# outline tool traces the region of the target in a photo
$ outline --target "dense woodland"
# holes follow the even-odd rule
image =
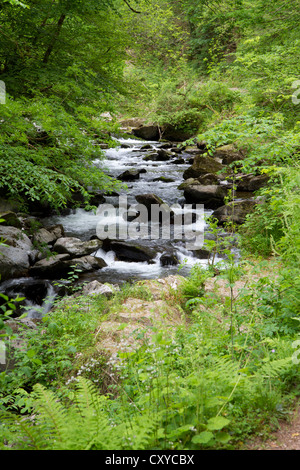
[[[210,156],[219,146],[232,145],[246,155],[237,167],[240,173],[269,176],[269,183],[257,192],[262,201],[236,231],[242,256],[238,267],[228,254],[227,268],[195,269],[178,290],[167,293],[168,305],[178,307],[188,324],[177,325],[172,336],[162,330],[154,331],[152,338],[130,353],[121,352],[109,361],[97,348],[99,324],[110,315],[116,315],[127,298],[153,300],[153,293],[143,285],[126,285],[110,299],[100,296],[90,299],[78,294],[61,299],[35,330],[24,333],[26,347],[16,350],[14,370],[0,372],[0,445],[3,450],[26,449],[104,450],[109,449],[242,449],[254,437],[265,437],[278,426],[279,420],[288,420],[299,399],[299,368],[297,356],[300,314],[300,241],[299,214],[300,90],[300,4],[299,0],[66,0],[1,0],[0,5],[0,79],[6,86],[6,102],[0,105],[0,199],[18,202],[20,212],[26,213],[39,207],[58,212],[77,203],[91,209],[93,189],[101,189],[105,193],[116,191],[120,184],[91,163],[101,155],[103,145],[115,146],[113,136],[123,136],[122,122],[136,117],[165,129],[170,127],[184,137],[180,144],[190,145],[205,142]],[[2,306],[2,340],[12,341],[16,334],[5,321],[13,312],[14,304],[7,298]],[[224,282],[225,295],[207,295],[204,286],[216,277]],[[238,296],[232,295],[237,283],[245,278],[246,282]],[[211,231],[217,235],[219,228],[212,221]]]

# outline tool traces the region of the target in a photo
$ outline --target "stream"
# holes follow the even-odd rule
[[[163,147],[162,143],[150,141],[150,142],[133,139],[119,139],[117,147],[105,150],[105,159],[95,160],[94,164],[98,166],[111,176],[117,177],[128,169],[142,170],[138,179],[126,183],[129,188],[116,195],[105,196],[106,203],[118,208],[119,196],[126,195],[128,206],[137,204],[135,196],[151,193],[159,197],[168,205],[174,207],[183,207],[185,203],[183,196],[183,191],[178,189],[183,180],[183,173],[191,164],[191,155],[182,153],[174,153],[171,159],[164,161],[143,160],[145,156]],[[151,262],[121,261],[117,259],[114,251],[106,251],[102,249],[94,253],[105,260],[107,266],[101,269],[80,275],[80,281],[89,282],[95,280],[119,285],[125,282],[131,282],[139,280],[161,278],[176,274],[187,276],[196,262],[206,267],[208,263],[207,259],[200,259],[195,256],[194,252],[188,249],[184,239],[160,239],[138,240],[137,245],[150,247],[157,254]],[[39,318],[49,311],[56,295],[53,288],[53,282],[46,280],[38,293],[39,297],[44,296],[37,305],[28,293],[33,280],[31,277],[27,278],[9,280],[1,285],[1,291],[14,298],[18,294],[26,297],[25,306],[27,313],[27,318]],[[66,237],[75,237],[85,241],[89,240],[96,235],[99,222],[99,214],[81,209],[77,209],[66,215],[54,216],[43,219],[44,227],[59,224],[63,225]],[[165,250],[171,250],[175,253],[178,260],[178,265],[162,265],[160,259]],[[206,224],[203,217],[200,229],[204,234]],[[211,216],[212,210],[204,210],[204,216]],[[116,218],[112,217],[111,224],[116,223],[116,219],[120,219],[116,211]],[[168,178],[168,182],[156,180],[161,177]],[[144,149],[145,144],[149,149]],[[39,287],[34,289],[39,291]]]
[[[146,161],[142,158],[163,146],[158,142],[148,141],[141,141],[133,139],[119,139],[120,146],[106,150],[104,160],[95,160],[94,164],[104,169],[109,175],[117,177],[125,171],[131,169],[147,171],[140,173],[138,180],[126,183],[128,190],[113,196],[106,196],[106,203],[117,207],[120,194],[126,195],[129,205],[138,204],[134,196],[150,193],[154,193],[170,206],[184,203],[183,191],[178,189],[183,180],[183,173],[190,165],[190,155],[178,154],[170,161]],[[186,249],[185,241],[167,240],[160,239],[149,241],[139,240],[137,244],[144,244],[158,250],[157,256],[152,265],[145,262],[128,262],[116,260],[114,252],[110,251],[99,250],[97,254],[106,261],[107,266],[96,272],[83,276],[86,281],[93,280],[115,284],[142,279],[153,279],[179,273],[184,276],[188,275],[191,269],[197,262],[205,266],[208,262],[195,257],[192,251]],[[63,224],[66,236],[78,237],[82,240],[88,240],[96,234],[96,228],[99,218],[93,211],[87,212],[83,209],[79,209],[66,216],[54,216],[45,221],[48,225]],[[165,248],[171,248],[175,250],[180,266],[161,266],[160,257]],[[172,182],[154,181],[161,176],[173,180]],[[174,162],[183,157],[186,162],[179,164]],[[205,216],[211,215],[212,210],[204,210]],[[141,148],[148,144],[152,147],[146,151]],[[204,223],[202,229],[206,228]],[[112,219],[111,223],[116,222]]]

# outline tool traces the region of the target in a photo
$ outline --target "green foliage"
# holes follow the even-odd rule
[[[12,339],[13,335],[13,331],[11,327],[7,322],[12,316],[15,312],[17,302],[21,302],[25,299],[17,294],[17,298],[11,299],[6,295],[0,292],[0,341],[9,337]]]
[[[15,389],[28,387],[32,384],[38,382],[43,385],[53,384],[63,386],[67,379],[68,374],[72,371],[76,355],[89,348],[94,344],[95,338],[93,333],[106,307],[106,300],[104,296],[93,299],[79,297],[73,298],[73,302],[67,301],[67,297],[59,301],[54,314],[51,312],[43,317],[42,322],[38,324],[36,329],[26,331],[26,327],[18,333],[23,342],[26,335],[26,349],[15,349],[7,342],[7,352],[12,349],[14,360],[14,370],[13,374],[0,373],[1,392],[0,399],[1,405],[5,396],[9,396],[6,406],[13,409],[18,407],[15,402],[18,397],[18,392],[15,396]]]
[[[179,449],[212,449],[231,448],[251,433],[261,430],[261,422],[268,422],[271,417],[283,417],[293,393],[299,366],[291,360],[294,353],[292,342],[299,331],[286,278],[284,285],[282,276],[272,281],[266,276],[251,282],[252,276],[249,271],[249,281],[238,296],[232,296],[232,289],[239,278],[239,268],[228,259],[228,269],[224,269],[217,280],[227,279],[224,287],[228,293],[224,300],[202,289],[210,274],[197,267],[183,285],[180,297],[197,301],[185,305],[189,312],[188,326],[172,328],[172,333],[153,329],[152,335],[133,350],[126,349],[126,340],[117,353],[109,358],[95,352],[96,331],[101,331],[101,320],[116,312],[116,306],[130,295],[149,300],[149,295],[141,285],[128,286],[110,302],[99,295],[94,298],[76,297],[63,299],[51,313],[45,317],[41,327],[26,334],[26,349],[16,354],[16,365],[13,373],[1,375],[3,421],[7,426],[0,428],[5,443],[15,448],[52,449]],[[253,268],[256,274],[265,268],[256,264]],[[85,402],[85,412],[80,408]],[[133,344],[128,337],[128,345]]]
[[[280,354],[280,348],[275,339],[267,349],[264,344],[256,347],[255,328],[248,323],[251,333],[241,335],[240,341],[235,340],[235,352],[231,359],[228,353],[228,338],[225,327],[216,329],[216,319],[211,318],[211,322],[207,322],[207,313],[203,312],[187,331],[183,328],[176,331],[172,340],[159,331],[154,335],[151,342],[135,352],[120,352],[118,356],[110,361],[122,381],[119,387],[119,393],[123,393],[122,408],[130,398],[130,409],[153,413],[160,418],[161,423],[156,435],[155,447],[165,449],[185,449],[218,448],[226,447],[239,438],[240,427],[245,432],[258,427],[258,420],[266,418],[268,412],[276,413],[276,408],[282,409],[281,385],[277,378],[297,374],[291,361],[291,349],[287,341]],[[236,417],[240,414],[240,418],[236,424]]]
[[[0,77],[5,83],[8,94],[5,106],[0,106],[0,147],[1,195],[17,197],[26,209],[36,202],[59,210],[69,204],[89,204],[89,188],[107,191],[116,189],[101,169],[101,142],[112,144],[110,135],[119,132],[114,119],[117,110],[132,116],[141,116],[162,126],[169,125],[207,142],[209,155],[220,145],[233,144],[244,154],[242,160],[232,166],[240,172],[270,175],[270,184],[257,193],[261,202],[239,230],[242,252],[255,257],[253,272],[233,257],[230,246],[238,238],[227,236],[215,220],[210,220],[210,237],[205,246],[211,253],[209,270],[196,266],[176,294],[177,307],[186,311],[188,324],[166,331],[153,330],[151,338],[131,352],[122,349],[109,359],[95,351],[95,343],[103,319],[117,311],[129,296],[151,301],[154,296],[140,284],[125,286],[109,301],[101,296],[93,298],[78,296],[61,300],[36,329],[22,333],[23,347],[13,351],[14,369],[0,373],[1,392],[0,403],[4,425],[0,426],[4,449],[173,449],[231,449],[255,432],[264,432],[265,425],[284,417],[293,398],[299,395],[299,364],[292,360],[299,333],[300,292],[299,275],[299,150],[300,146],[299,109],[293,97],[299,76],[299,2],[275,0],[183,1],[164,0],[129,2],[107,0],[42,2],[7,0],[1,7]],[[13,303],[3,295],[2,311],[7,319],[13,311]],[[237,292],[242,269],[248,269],[247,283]],[[14,339],[8,326],[1,323],[6,338]],[[114,118],[108,122],[100,116],[108,110]],[[258,257],[272,257],[274,262],[258,262]],[[216,285],[212,290],[205,290],[206,282]],[[76,271],[70,274],[70,281],[76,281]],[[223,257],[222,263],[215,263],[219,254]],[[230,233],[237,228],[228,226]]]
[[[193,305],[198,302],[203,295],[205,291],[205,282],[211,275],[210,271],[204,268],[199,264],[197,264],[192,267],[189,277],[185,279],[180,288],[182,297],[186,301],[185,306],[189,307]]]
[[[236,17],[240,11],[240,2],[235,0],[224,2],[212,2],[200,1],[196,3],[189,0],[183,1],[184,9],[190,32],[188,44],[187,42],[189,58],[196,67],[205,72],[209,72],[212,66],[218,64],[220,60],[235,52],[236,48],[236,43],[239,38],[240,30]]]
[[[205,83],[192,83],[188,85],[185,82],[173,81],[168,80],[163,83],[152,105],[154,113],[153,119],[163,126],[169,124],[176,128],[188,131],[194,134],[200,129],[204,129],[208,122],[224,113],[229,112],[238,100],[235,92],[228,89],[227,84],[221,84],[212,80]]]
[[[261,305],[259,310],[270,320],[265,324],[266,334],[295,334],[298,330],[298,324],[297,319],[300,309],[299,299],[300,295],[299,281],[300,277],[299,266],[299,257],[300,237],[298,220],[299,214],[299,167],[293,169],[287,168],[278,171],[279,177],[278,183],[262,192],[266,200],[263,204],[258,206],[256,210],[247,220],[242,230],[242,246],[246,251],[266,256],[274,254],[280,258],[282,265],[277,281],[272,283],[267,279],[261,280],[259,285],[258,301]]]
[[[250,249],[254,252],[266,255],[273,253],[279,254],[284,259],[286,264],[291,264],[295,269],[299,264],[299,229],[297,223],[299,212],[299,196],[298,192],[299,184],[299,168],[297,164],[294,168],[272,168],[276,176],[272,185],[260,191],[260,193],[264,199],[263,204],[258,205],[253,214],[249,215],[242,229],[243,236],[242,240],[242,244],[246,249]]]
[[[265,169],[269,171],[276,166],[282,166],[287,165],[296,166],[298,160],[297,151],[299,143],[299,126],[296,124],[292,132],[284,130],[284,120],[281,114],[271,117],[256,117],[246,113],[230,119],[225,119],[221,122],[203,133],[198,135],[198,140],[205,140],[211,153],[218,147],[227,144],[235,144],[237,148],[241,149],[245,155],[241,162],[242,171],[251,172],[255,171],[260,172]]]
[[[94,159],[100,159],[103,155],[98,143],[111,141],[110,133],[118,130],[116,124],[100,117],[103,112],[113,112],[113,96],[119,93],[124,58],[124,42],[120,40],[120,32],[116,24],[119,20],[114,9],[114,2],[109,0],[82,2],[69,2],[59,1],[54,4],[46,0],[38,3],[32,1],[26,2],[27,8],[15,8],[21,2],[10,2],[3,5],[0,12],[1,23],[0,68],[0,77],[6,85],[6,104],[0,107],[1,135],[0,165],[2,177],[0,189],[5,197],[18,197],[23,211],[33,206],[59,210],[68,205],[76,204],[79,198],[81,204],[88,204],[89,189],[114,190],[114,182],[92,163]]]
[[[1,107],[2,112],[0,166],[2,176],[0,186],[2,193],[20,200],[25,207],[33,203],[43,206],[59,209],[76,202],[75,193],[81,194],[79,201],[83,203],[89,201],[88,187],[108,191],[116,187],[112,179],[106,176],[101,169],[92,164],[93,159],[102,158],[103,153],[92,141],[93,133],[102,126],[99,120],[97,125],[83,133],[79,126],[85,125],[82,119],[83,115],[92,117],[89,109],[86,114],[82,114],[80,121],[66,112],[62,107],[46,101],[37,103],[33,101],[16,102],[8,98],[6,105]],[[23,112],[26,105],[26,114]]]
[[[13,415],[3,415],[5,421],[10,420],[14,424],[18,424],[18,434],[14,436],[13,443],[15,449],[43,450],[127,450],[135,448],[144,449],[146,448],[156,426],[155,419],[145,415],[130,420],[119,425],[112,423],[112,418],[109,412],[108,401],[107,397],[100,395],[88,379],[79,378],[75,390],[70,393],[66,405],[61,402],[56,394],[39,385],[34,386],[34,401],[33,406],[35,414],[34,423],[27,419],[19,419]]]

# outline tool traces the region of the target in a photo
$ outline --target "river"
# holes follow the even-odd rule
[[[118,205],[120,195],[126,195],[129,206],[137,203],[135,196],[150,193],[154,193],[170,206],[184,203],[183,191],[178,189],[183,180],[183,173],[190,165],[190,155],[180,154],[168,161],[160,161],[144,160],[145,156],[161,147],[162,143],[142,141],[134,139],[118,139],[118,147],[105,150],[105,160],[95,160],[94,164],[104,169],[109,175],[117,177],[128,169],[143,170],[138,179],[127,183],[128,190],[123,191],[114,196],[106,196],[106,204]],[[101,249],[98,253],[106,262],[108,266],[90,275],[85,275],[85,280],[92,280],[96,279],[100,281],[119,284],[125,281],[163,277],[180,272],[181,275],[187,275],[196,263],[207,265],[207,260],[201,260],[194,256],[193,251],[187,250],[184,241],[168,240],[159,239],[148,242],[139,241],[159,250],[157,256],[152,265],[145,262],[132,262],[118,261],[113,251],[105,252]],[[63,225],[67,236],[74,236],[86,241],[96,234],[96,228],[100,218],[92,211],[87,212],[83,209],[79,209],[66,216],[57,216],[49,218],[46,222],[50,225],[59,223]],[[160,258],[163,248],[172,247],[175,251],[179,261],[179,266],[161,266]],[[160,177],[164,177],[174,181],[154,181]],[[205,216],[211,215],[212,211],[204,210]],[[146,145],[152,146],[146,151],[142,148]],[[184,163],[174,163],[180,159],[184,159]],[[204,222],[203,229],[206,225]]]
[[[138,179],[127,183],[127,188],[115,195],[105,196],[105,203],[117,208],[121,196],[126,197],[129,206],[137,203],[135,197],[142,194],[153,193],[171,207],[184,207],[183,191],[177,188],[183,181],[183,173],[191,164],[191,155],[183,153],[176,153],[167,161],[144,160],[144,157],[161,148],[164,144],[157,142],[150,142],[133,139],[118,139],[116,147],[105,150],[105,159],[96,159],[93,164],[100,167],[108,174],[116,178],[128,169],[142,170]],[[147,240],[138,240],[136,244],[149,247],[157,253],[151,263],[122,261],[118,260],[114,251],[99,250],[96,255],[104,259],[107,266],[103,268],[81,276],[79,280],[87,282],[94,280],[115,284],[120,284],[145,279],[163,278],[172,274],[188,275],[195,264],[208,265],[208,259],[198,259],[193,250],[188,249],[184,239],[175,239],[171,237],[167,239],[162,238]],[[72,211],[67,215],[58,215],[43,219],[43,224],[47,226],[62,224],[65,231],[65,236],[76,237],[84,241],[96,236],[97,232],[97,226],[101,221],[98,213],[80,208]],[[45,295],[51,301],[46,303],[40,302],[37,312],[34,300],[27,298],[26,304],[29,309],[28,318],[39,317],[49,310],[54,299],[53,282],[44,279],[46,288]],[[2,292],[14,296],[18,294],[23,295],[32,283],[33,278],[12,279],[2,284]],[[178,264],[162,266],[161,257],[165,250],[173,250],[178,260]],[[211,215],[212,210],[204,210],[203,219],[199,226],[203,234],[207,227],[204,217]],[[161,177],[168,178],[168,182],[156,180]],[[117,220],[111,220],[112,225]],[[147,150],[142,147],[149,146]]]

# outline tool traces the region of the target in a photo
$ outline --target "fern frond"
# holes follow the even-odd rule
[[[82,377],[80,377],[76,386],[76,393],[75,400],[78,411],[83,413],[83,416],[86,412],[86,411],[91,409],[99,411],[102,410],[107,399],[103,396],[99,395],[99,393],[92,382]]]
[[[153,438],[158,427],[158,417],[156,418],[152,416],[146,415],[142,415],[135,420],[133,430],[133,440],[135,449],[144,450],[149,449],[149,446],[153,440]]]
[[[22,449],[45,450],[116,450],[145,449],[152,442],[157,423],[146,414],[124,420],[119,424],[112,425],[107,404],[107,398],[99,394],[90,381],[81,377],[78,381],[72,402],[65,406],[60,402],[55,392],[50,391],[40,384],[34,387],[35,398],[33,405],[36,413],[33,418],[16,418],[13,414],[7,413],[6,418],[17,430],[14,437],[13,445]]]
[[[63,440],[63,431],[65,424],[65,409],[59,401],[56,396],[54,392],[48,390],[43,386],[39,384],[34,385],[34,390],[36,397],[36,399],[34,404],[34,408],[38,414],[38,418],[39,426],[43,426],[44,432],[46,433],[48,432],[54,439]]]
[[[279,376],[288,370],[292,367],[293,367],[293,364],[290,357],[285,358],[266,362],[258,371],[257,374],[261,375],[263,377],[271,377],[273,378]]]
[[[203,377],[208,381],[216,381],[219,383],[231,385],[235,383],[238,376],[239,364],[233,361],[228,357],[220,357],[218,358],[214,358],[213,362],[209,364],[209,367],[206,367],[203,372]]]
[[[99,394],[92,382],[82,377],[80,377],[76,386],[76,391],[73,404],[67,411],[65,426],[65,435],[64,442],[68,441],[68,449],[88,449],[93,448],[95,442],[97,442],[99,436],[106,436],[110,430],[109,418],[105,411],[106,397]]]
[[[1,423],[5,424],[6,432],[4,435],[4,439],[1,438],[1,443],[7,442],[0,448],[4,449],[10,448],[18,450],[20,449],[25,450],[44,450],[46,446],[43,431],[42,433],[41,427],[35,427],[29,417],[21,417],[13,413],[7,412],[3,412],[0,416]]]

